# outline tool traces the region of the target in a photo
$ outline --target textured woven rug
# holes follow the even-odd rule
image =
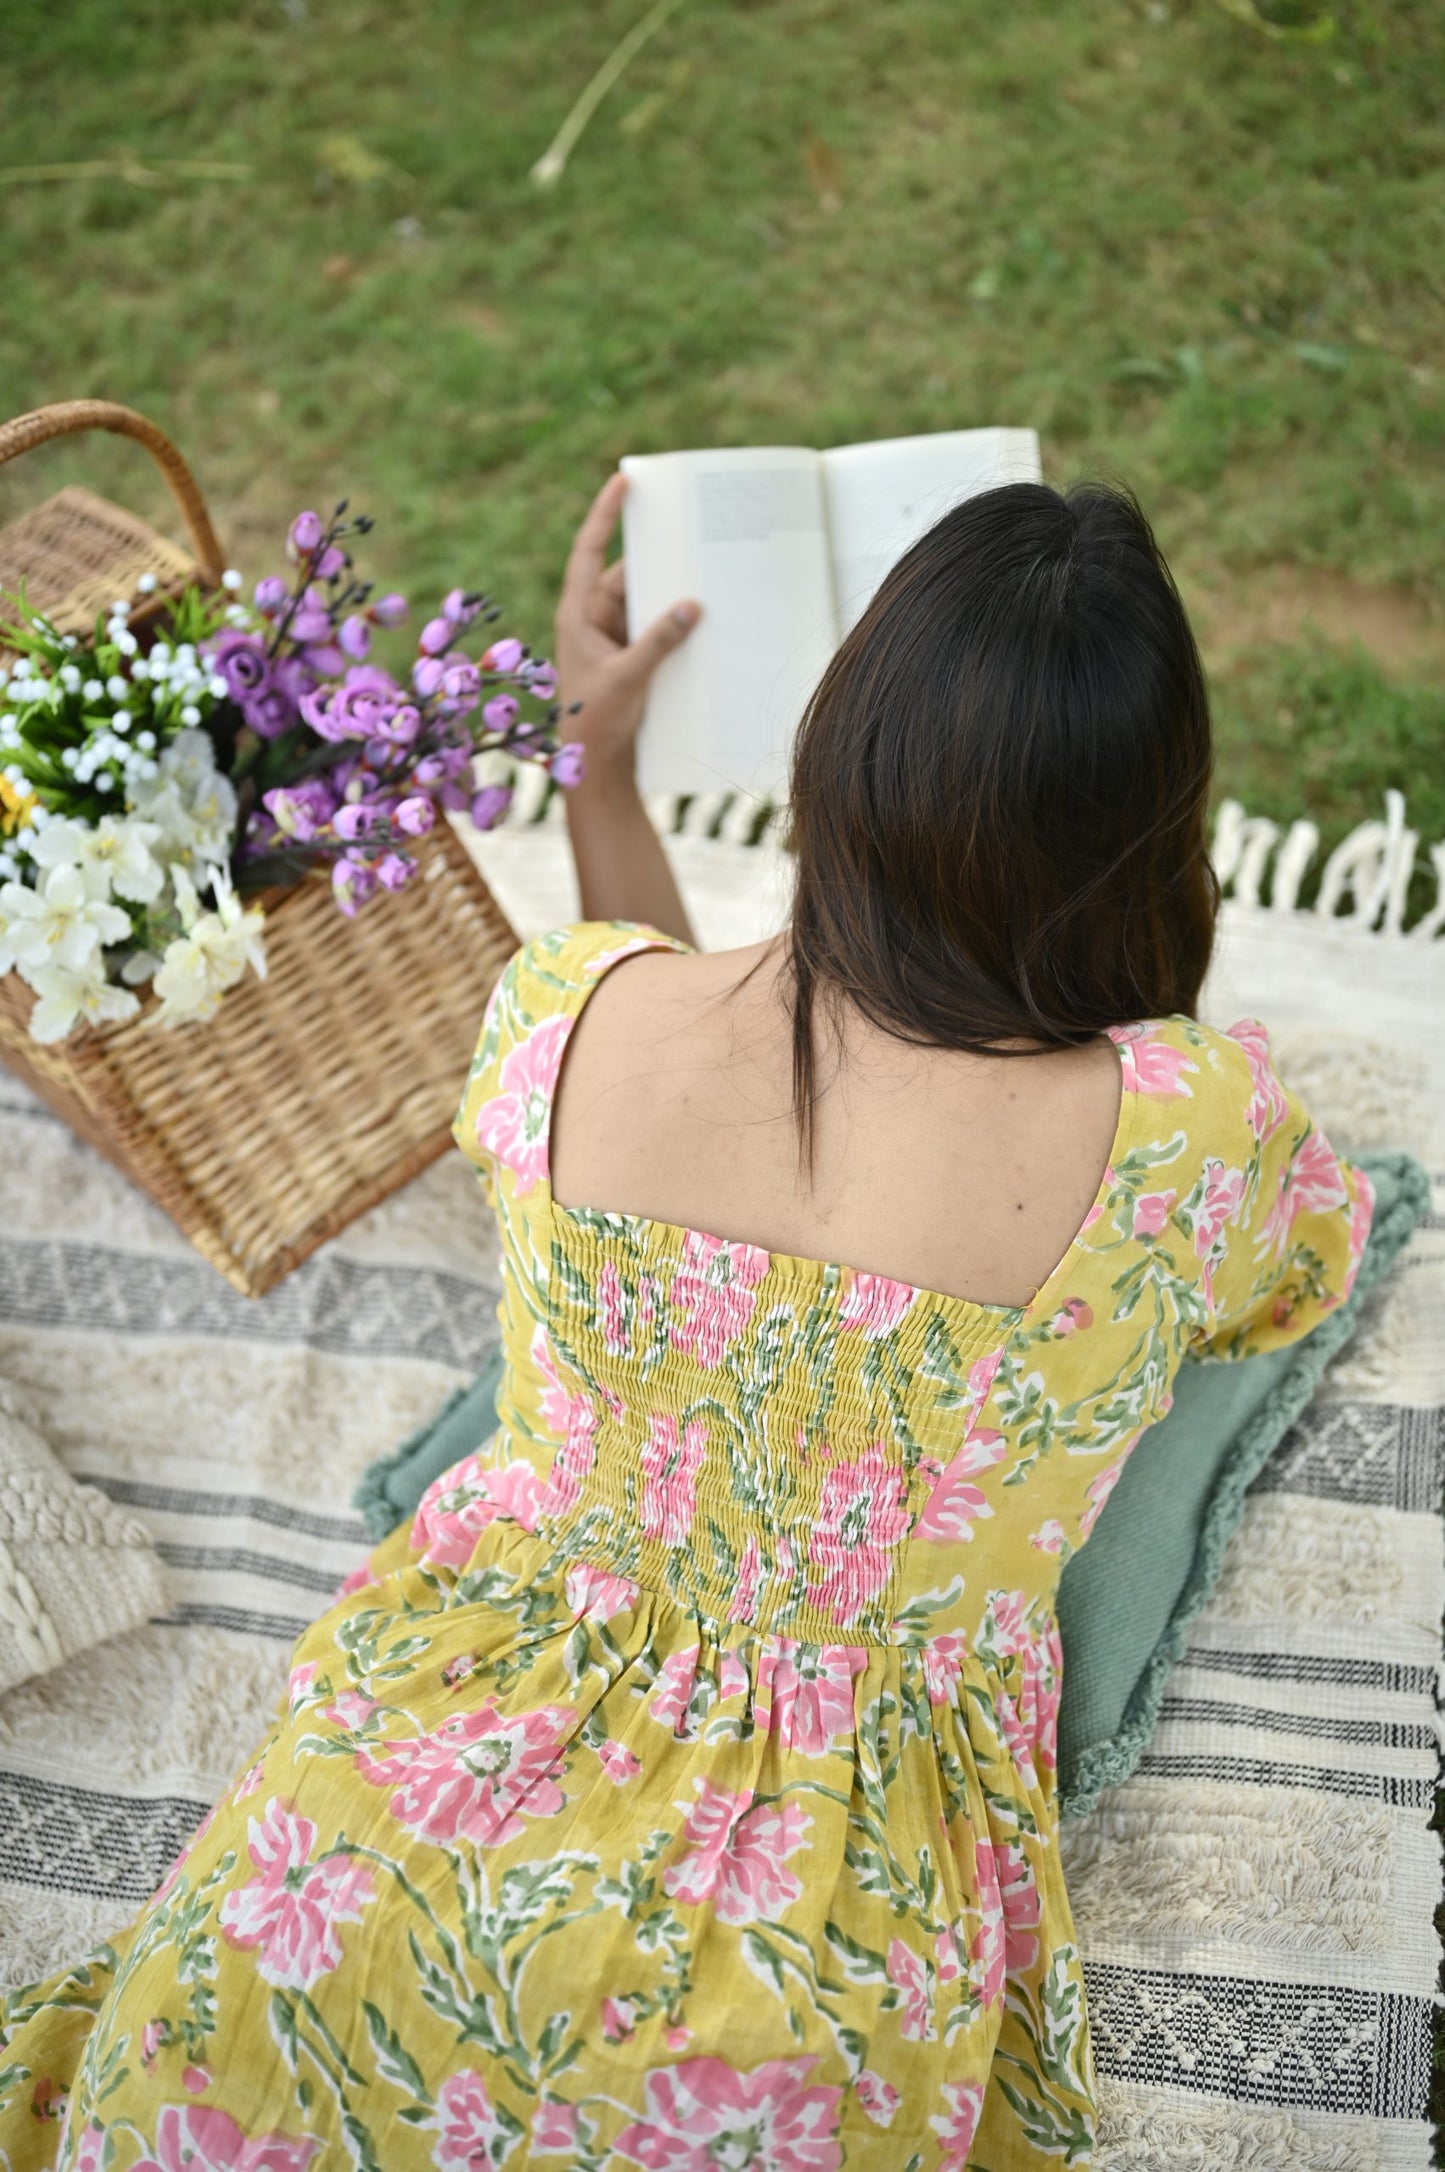
[[[1171,1684],[1162,1724],[1139,1773],[1066,1834],[1068,1868],[1087,1962],[1104,2114],[1097,2165],[1121,2172],[1413,2172],[1430,2164],[1427,2098],[1441,1856],[1429,1826],[1437,1762],[1435,1687],[1445,1593],[1439,1513],[1445,1452],[1445,1213],[1435,1212],[1356,1340],[1257,1484],[1220,1588]],[[480,1364],[494,1337],[494,1242],[465,1166],[450,1156],[257,1303],[233,1295],[147,1203],[0,1072],[0,1370],[29,1386],[66,1464],[151,1523],[167,1567],[169,1612],[142,1630],[0,1699],[0,1982],[45,1974],[130,1917],[267,1722],[293,1638],[365,1547],[350,1491],[363,1467],[421,1421]],[[1281,1059],[1342,1147],[1407,1146],[1428,1164],[1445,1207],[1445,946],[1389,932],[1385,835],[1359,857],[1355,915],[1340,922],[1258,903],[1267,850],[1244,837],[1208,1014],[1269,1019]],[[782,896],[772,855],[687,835],[675,847],[704,941],[742,940],[763,930]],[[561,841],[543,830],[483,841],[485,862],[523,928],[572,913]]]

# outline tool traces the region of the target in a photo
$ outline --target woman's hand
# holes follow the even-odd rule
[[[567,564],[557,615],[555,656],[559,695],[564,711],[576,701],[583,705],[578,715],[562,718],[562,735],[576,738],[585,749],[584,795],[589,781],[596,791],[633,776],[636,737],[643,718],[648,683],[658,664],[685,640],[702,613],[696,601],[679,601],[629,644],[627,640],[623,562],[606,565],[606,553],[615,530],[628,481],[620,472],[603,484],[577,534]]]

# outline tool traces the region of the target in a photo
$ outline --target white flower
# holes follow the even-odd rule
[[[129,682],[119,674],[114,674],[106,681],[105,690],[114,702],[123,704],[129,692]]]
[[[0,887],[0,956],[6,953],[33,986],[35,972],[54,965],[72,974],[85,974],[97,966],[102,944],[119,942],[131,933],[129,916],[124,910],[92,895],[83,872],[73,864],[50,868],[37,890],[12,882]]]
[[[215,910],[202,910],[194,883],[185,869],[177,864],[171,872],[185,933],[168,946],[153,984],[161,1003],[154,1022],[170,1027],[207,1019],[215,1013],[225,992],[242,978],[248,963],[262,979],[266,972],[263,934],[264,914],[260,907],[243,908],[223,868],[210,870],[210,884],[215,900]]]
[[[36,842],[34,857],[45,868],[73,865],[80,869],[93,896],[104,897],[110,894],[146,904],[158,898],[164,882],[164,871],[151,850],[161,836],[159,825],[141,820],[120,818],[104,814],[93,827],[73,819],[56,820]]]
[[[136,584],[138,592],[145,594],[150,594],[154,592],[157,586],[157,578],[155,574],[147,572],[141,575]]]
[[[92,702],[98,701],[104,693],[105,689],[103,684],[99,679],[91,678],[85,681],[82,691],[86,699]]]
[[[131,788],[131,810],[159,827],[161,834],[155,854],[164,861],[178,861],[190,857],[221,864],[229,858],[239,809],[231,781],[216,770],[213,742],[204,730],[182,730],[160,755],[158,775]]]
[[[239,590],[243,585],[243,576],[237,569],[229,568],[222,572],[221,584],[226,590],[233,593]]]
[[[30,1038],[46,1044],[64,1038],[80,1021],[97,1026],[120,1022],[137,1015],[140,1001],[130,990],[108,983],[98,962],[91,970],[78,972],[57,963],[40,968],[29,981],[39,998],[32,1010],[29,1026]]]

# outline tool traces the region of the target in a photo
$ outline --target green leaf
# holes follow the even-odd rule
[[[378,2008],[370,2001],[363,2001],[363,2011],[377,2056],[377,2067],[383,2078],[414,2097],[430,2101],[421,2071],[415,2060],[403,2047],[395,2030],[391,2028]]]

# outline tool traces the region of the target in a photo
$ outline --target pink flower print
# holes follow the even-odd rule
[[[568,1605],[579,1615],[585,1615],[604,1623],[634,1606],[640,1598],[640,1587],[629,1577],[606,1572],[589,1563],[579,1562],[568,1569],[563,1583]]]
[[[1079,1529],[1080,1543],[1087,1539],[1121,1475],[1127,1456],[1128,1450],[1116,1461],[1095,1475],[1089,1482],[1087,1489],[1088,1505],[1081,1519]]]
[[[926,1964],[899,1938],[894,1938],[889,1946],[885,1966],[887,1978],[897,1994],[895,2002],[900,2012],[899,2030],[906,2040],[932,2040],[937,2035],[932,2016],[932,2001]]]
[[[574,1507],[580,1495],[582,1483],[592,1469],[596,1451],[597,1411],[586,1392],[570,1392],[562,1384],[545,1326],[537,1325],[530,1353],[545,1383],[541,1399],[541,1415],[546,1428],[560,1443],[549,1473],[547,1485],[540,1499],[539,1513],[564,1516]]]
[[[131,2172],[304,2172],[323,2145],[314,2137],[290,2137],[274,2131],[247,2138],[235,2121],[220,2108],[184,2105],[163,2107],[157,2123],[155,2153],[135,2159]]]
[[[490,1700],[476,1710],[454,1713],[433,1733],[414,1740],[383,1744],[380,1753],[358,1755],[355,1768],[372,1784],[394,1786],[390,1812],[412,1836],[442,1846],[464,1838],[482,1846],[496,1846],[522,1835],[524,1818],[554,1817],[564,1806],[565,1798],[555,1779],[562,1763],[562,1746],[575,1727],[575,1713],[556,1705],[507,1717]]]
[[[497,1469],[486,1469],[474,1454],[438,1477],[421,1498],[409,1536],[409,1545],[428,1566],[462,1570],[472,1556],[482,1532],[499,1518],[519,1523],[524,1530],[533,1530],[541,1507],[542,1486],[532,1465],[519,1459]]]
[[[350,1732],[365,1726],[379,1708],[371,1698],[354,1691],[344,1691],[326,1709],[326,1716],[338,1728]]]
[[[756,1304],[755,1289],[768,1270],[769,1254],[754,1245],[728,1242],[693,1230],[686,1233],[683,1261],[671,1283],[670,1302],[687,1316],[672,1328],[673,1345],[692,1354],[703,1369],[713,1369],[748,1325]]]
[[[699,1645],[692,1645],[670,1653],[660,1669],[648,1708],[650,1717],[659,1724],[669,1727],[681,1739],[692,1739],[693,1724],[688,1711],[698,1670]]]
[[[1165,1192],[1142,1194],[1135,1203],[1132,1228],[1135,1237],[1157,1237],[1166,1226],[1176,1201],[1176,1193],[1171,1190]]]
[[[902,2100],[898,2091],[879,2075],[865,2068],[860,2071],[854,2085],[855,2093],[862,2108],[872,2122],[885,2128],[889,2126]]]
[[[997,1464],[1006,1452],[1008,1443],[1005,1434],[984,1428],[975,1428],[938,1478],[929,1495],[918,1525],[918,1536],[926,1542],[940,1544],[973,1539],[973,1523],[994,1513],[983,1490],[971,1480]]]
[[[1081,1226],[1081,1235],[1089,1231],[1099,1220],[1105,1212],[1105,1203],[1111,1196],[1117,1184],[1117,1174],[1111,1161],[1105,1168],[1100,1187],[1100,1195],[1090,1207]]]
[[[635,2026],[636,2002],[632,1999],[605,1997],[601,2004],[602,2033],[605,2039],[611,2042],[622,2042],[634,2032]]]
[[[811,1758],[829,1753],[840,1733],[852,1737],[855,1721],[854,1682],[867,1666],[867,1650],[858,1646],[802,1644],[780,1637],[765,1638],[758,1661],[755,1717],[757,1724],[791,1750]]]
[[[967,2172],[969,2157],[984,2098],[984,2084],[944,2083],[941,2090],[944,2112],[930,2117],[930,2125],[938,2136],[943,2152],[936,2172]]]
[[[935,1940],[935,1968],[938,1982],[942,1985],[958,1980],[963,1971],[963,1958],[961,1953],[959,1936],[955,1927],[950,1926],[937,1932]]]
[[[1205,1191],[1196,1215],[1195,1240],[1196,1255],[1203,1259],[1213,1251],[1226,1225],[1237,1220],[1243,1203],[1245,1187],[1244,1171],[1228,1168],[1219,1159],[1208,1159],[1204,1166]]]
[[[194,2095],[203,2094],[211,2085],[212,2077],[210,2071],[206,2067],[189,2064],[182,2071],[182,2083],[187,2092]]]
[[[665,2041],[669,2049],[676,2051],[684,2050],[692,2038],[692,2031],[688,2027],[679,2024],[668,2028],[665,2033]]]
[[[971,1426],[981,1411],[990,1393],[1004,1354],[1004,1345],[1000,1346],[974,1362],[969,1371],[967,1387],[966,1422]]]
[[[240,1778],[232,1792],[232,1801],[238,1801],[246,1799],[257,1791],[263,1783],[265,1768],[264,1757],[257,1759]]]
[[[834,1613],[842,1624],[852,1623],[883,1590],[893,1566],[895,1550],[909,1529],[905,1474],[888,1460],[883,1442],[869,1447],[857,1461],[833,1466],[824,1482],[817,1525],[809,1547],[809,1562],[821,1573],[809,1587],[808,1597],[816,1607]]]
[[[935,1637],[922,1647],[921,1656],[931,1706],[938,1707],[953,1703],[967,1648],[963,1637],[952,1632]]]
[[[708,1434],[706,1421],[694,1418],[681,1428],[673,1415],[660,1412],[651,1416],[649,1440],[640,1453],[644,1481],[638,1517],[644,1534],[670,1546],[684,1543],[689,1535],[695,1511],[697,1474],[706,1454]]]
[[[534,2113],[531,2134],[531,2147],[533,2155],[563,2155],[571,2157],[575,2163],[580,2144],[578,2111],[575,2107],[564,2103],[543,2101]]]
[[[682,1834],[691,1850],[664,1872],[664,1889],[675,1898],[694,1905],[710,1900],[718,1920],[734,1925],[774,1920],[802,1894],[802,1884],[785,1862],[804,1845],[812,1820],[796,1805],[755,1804],[751,1789],[734,1794],[701,1777],[694,1783],[698,1799],[686,1812]]]
[[[517,1196],[525,1195],[549,1173],[548,1138],[552,1103],[566,1043],[573,1021],[569,1015],[553,1014],[508,1052],[499,1069],[500,1093],[482,1105],[475,1118],[476,1145],[514,1175]]]
[[[1056,1335],[1063,1337],[1092,1326],[1094,1317],[1092,1307],[1082,1298],[1070,1297],[1051,1320],[1051,1331]]]
[[[1288,1114],[1288,1099],[1273,1066],[1266,1030],[1257,1020],[1238,1021],[1227,1033],[1244,1051],[1251,1076],[1252,1092],[1246,1119],[1257,1141],[1263,1145],[1281,1128]]]
[[[734,1651],[725,1649],[720,1656],[718,1674],[720,1698],[724,1701],[747,1694],[749,1687],[749,1679],[746,1667]]]
[[[1024,1786],[1030,1790],[1036,1789],[1038,1782],[1034,1759],[1034,1745],[1024,1728],[1012,1697],[1001,1687],[995,1690],[995,1707],[1002,1737]]]
[[[142,2066],[147,2069],[153,2064],[158,2051],[169,2040],[169,2026],[163,2019],[153,2019],[144,2025],[141,2033],[140,2054]]]
[[[609,1738],[602,1743],[598,1750],[599,1762],[610,1781],[615,1785],[623,1785],[641,1770],[640,1761],[636,1755],[617,1740]]]
[[[627,1347],[627,1335],[624,1286],[616,1264],[610,1258],[603,1264],[596,1287],[596,1306],[606,1349],[613,1355],[625,1354]]]
[[[71,2164],[71,2172],[104,2172],[105,2130],[92,2121],[87,2124],[76,2145]]]
[[[1110,1036],[1118,1050],[1125,1091],[1160,1098],[1177,1097],[1192,1098],[1192,1090],[1185,1082],[1186,1075],[1195,1075],[1198,1068],[1183,1051],[1171,1047],[1167,1041],[1152,1037],[1147,1024],[1108,1029]]]
[[[1015,1976],[1031,1970],[1037,1957],[1037,1931],[1041,1918],[1041,1899],[1033,1873],[1023,1848],[1017,1842],[1001,1846],[995,1844],[993,1849],[1005,1926],[1005,1964],[1008,1975]]]
[[[1005,1972],[1005,1926],[998,1874],[992,1844],[986,1841],[975,1841],[975,1863],[980,1923],[970,1946],[970,1956],[979,1972],[979,1995],[985,2008],[991,2007],[1002,1995]]]
[[[515,2134],[500,2120],[481,2075],[474,2069],[462,2069],[444,2082],[438,2092],[436,2112],[428,2124],[441,2131],[431,2159],[438,2172],[486,2172],[511,2151]]]
[[[1365,1250],[1374,1214],[1375,1194],[1372,1182],[1362,1169],[1356,1168],[1354,1172],[1356,1191],[1349,1232],[1347,1269],[1340,1295],[1341,1302],[1347,1298],[1353,1289]]]
[[[228,1891],[219,1910],[223,1934],[231,1947],[257,1950],[257,1971],[265,1981],[282,1988],[307,1991],[320,1976],[336,1969],[342,1958],[340,1924],[361,1921],[365,1905],[376,1897],[370,1869],[339,1852],[309,1863],[317,1827],[272,1797],[261,1819],[248,1821],[248,1853],[260,1877]]]
[[[870,1273],[854,1272],[850,1276],[839,1312],[840,1325],[845,1329],[859,1328],[872,1340],[889,1333],[897,1327],[917,1297],[917,1290],[906,1283]]]
[[[1056,1518],[1044,1519],[1037,1531],[1030,1535],[1030,1545],[1036,1550],[1056,1555],[1062,1551],[1066,1536],[1062,1522]]]
[[[733,1597],[729,1606],[727,1618],[731,1622],[752,1623],[756,1618],[759,1592],[762,1579],[760,1553],[756,1537],[750,1535],[738,1564]]]
[[[808,2082],[817,2061],[811,2057],[766,2062],[748,2071],[735,2070],[716,2057],[699,2057],[646,2075],[644,2115],[619,2133],[613,2147],[620,2157],[651,2172],[713,2172],[725,2165],[742,2172],[839,2172],[844,2159],[838,2137],[841,2088]]]
[[[316,1663],[309,1662],[296,1665],[290,1671],[287,1694],[289,1715],[293,1720],[312,1698],[313,1687],[318,1670]]]
[[[1295,1220],[1303,1214],[1326,1212],[1343,1206],[1348,1198],[1342,1168],[1325,1134],[1317,1126],[1306,1135],[1282,1174],[1278,1193],[1267,1215],[1257,1250],[1272,1249],[1278,1258],[1287,1251]]]

